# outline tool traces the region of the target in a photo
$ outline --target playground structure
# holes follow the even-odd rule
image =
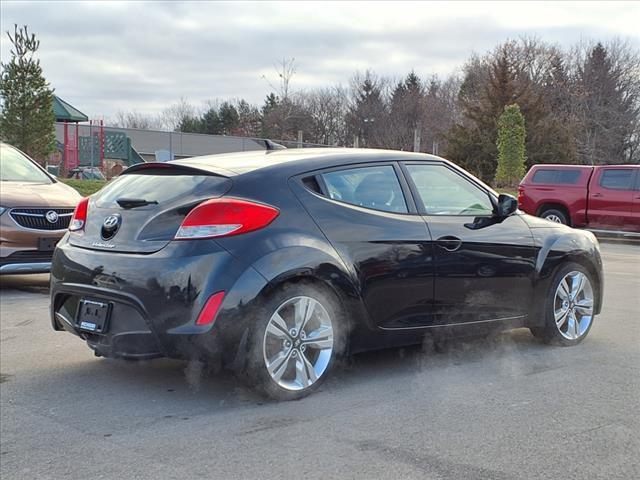
[[[127,166],[144,161],[142,157],[136,152],[128,135],[124,132],[112,129],[106,129],[102,120],[90,120],[86,115],[58,96],[54,96],[54,113],[56,120],[56,134],[62,155],[62,170],[66,172],[81,166],[97,167],[104,172],[117,163]]]
[[[123,132],[111,130],[106,130],[102,120],[92,120],[81,130],[89,135],[80,135],[79,124],[71,125],[67,122],[63,123],[64,131],[63,135],[64,167],[66,171],[82,166],[97,167],[102,170],[106,168],[105,159],[126,165],[126,166],[145,161],[132,146],[130,138]]]

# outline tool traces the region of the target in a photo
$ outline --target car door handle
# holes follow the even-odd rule
[[[458,250],[462,244],[462,240],[454,236],[444,236],[436,239],[436,244],[448,251],[452,252]]]
[[[600,193],[596,193],[592,195],[592,197],[597,198],[601,197],[604,195]]]

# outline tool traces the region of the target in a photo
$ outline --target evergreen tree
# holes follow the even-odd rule
[[[210,134],[221,134],[221,123],[218,111],[215,107],[211,106],[204,114],[202,118],[202,125],[203,133]]]
[[[386,146],[385,141],[387,134],[388,125],[386,121],[388,116],[387,109],[383,96],[381,84],[371,73],[367,71],[363,79],[356,79],[353,95],[353,102],[348,115],[348,123],[350,132],[359,138],[361,147],[366,147],[373,148]]]
[[[497,151],[498,120],[505,106],[515,103],[519,105],[530,133],[525,140],[529,163],[575,163],[575,151],[573,139],[552,107],[552,99],[542,81],[531,77],[526,43],[508,42],[497,48],[492,55],[472,59],[466,66],[465,77],[460,89],[459,100],[462,108],[463,120],[452,128],[447,136],[448,143],[446,155],[466,168],[472,171],[487,181],[493,180],[496,171]]]
[[[265,99],[265,102],[261,110],[262,116],[266,116],[278,106],[281,101],[275,93],[269,93]]]
[[[259,111],[256,107],[251,105],[246,100],[242,99],[237,102],[238,123],[237,132],[241,136],[255,137],[259,136],[261,131],[261,116]]]
[[[505,107],[503,112],[498,121],[498,136],[497,140],[498,162],[495,177],[496,185],[512,187],[516,186],[523,176],[525,172],[525,120],[517,104],[513,104]]]
[[[205,133],[204,126],[202,118],[197,116],[191,115],[184,115],[179,122],[176,131],[186,133]]]
[[[580,156],[582,163],[592,164],[605,163],[622,163],[631,160],[629,153],[629,144],[634,134],[633,127],[638,117],[638,98],[625,87],[626,80],[612,60],[608,51],[601,43],[597,43],[591,50],[578,71],[578,91],[580,99],[581,120],[581,147]]]
[[[407,76],[403,82],[398,83],[391,95],[390,104],[391,127],[392,129],[391,133],[394,148],[405,150],[413,150],[414,132],[416,129],[421,130],[424,122],[425,113],[425,92],[419,77],[412,71]]]
[[[234,106],[229,102],[224,102],[220,107],[218,115],[219,115],[221,133],[226,135],[233,134],[239,125],[239,116],[238,112]]]
[[[12,45],[10,62],[1,64],[2,72],[0,76],[0,96],[2,100],[2,108],[0,114],[0,138],[18,148],[43,164],[47,155],[55,151],[55,137],[53,103],[53,91],[44,77],[39,60],[34,57],[40,45],[34,34],[29,34],[27,26],[19,27],[15,24],[13,37],[8,31],[7,34]]]

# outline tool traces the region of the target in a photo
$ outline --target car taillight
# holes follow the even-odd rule
[[[185,218],[175,236],[175,240],[201,239],[236,235],[260,229],[268,225],[278,216],[279,212],[276,208],[261,204],[239,199],[226,198],[208,200],[194,208]]]
[[[85,225],[87,216],[89,199],[90,198],[86,197],[81,200],[76,207],[69,225],[68,229],[73,232],[83,230]]]
[[[214,294],[210,296],[202,310],[199,315],[195,323],[200,326],[204,325],[208,325],[214,323],[220,306],[224,298],[225,292],[221,291]]]
[[[524,190],[525,190],[524,186],[520,185],[519,184],[518,191],[518,202],[521,206],[524,198]]]

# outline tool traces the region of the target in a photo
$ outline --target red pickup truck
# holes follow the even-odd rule
[[[640,165],[602,166],[552,165],[533,165],[519,185],[518,200],[520,209],[527,213],[575,227],[584,227],[596,230],[614,230],[640,233]]]

